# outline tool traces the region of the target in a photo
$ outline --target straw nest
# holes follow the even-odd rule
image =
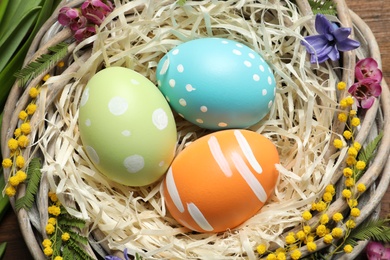
[[[155,1],[136,0],[132,1],[115,1],[116,7],[99,28],[97,34],[78,44],[69,45],[65,68],[48,70],[53,76],[42,86],[36,102],[38,109],[32,118],[31,145],[24,150],[25,158],[41,157],[43,173],[35,208],[28,212],[22,209],[17,212],[27,244],[37,259],[44,258],[40,248],[47,220],[47,191],[54,191],[71,214],[89,222],[90,244],[100,255],[127,248],[131,254],[137,253],[148,258],[185,259],[225,259],[256,258],[255,249],[258,244],[283,245],[285,231],[300,225],[302,212],[308,209],[310,204],[320,197],[328,184],[337,182],[342,175],[341,168],[348,148],[337,150],[332,147],[333,138],[341,135],[343,127],[334,118],[339,111],[338,100],[344,95],[335,88],[341,79],[349,85],[354,82],[353,70],[356,59],[372,56],[380,63],[379,51],[371,31],[356,15],[350,12],[343,1],[337,1],[338,21],[346,27],[352,27],[363,46],[355,52],[344,53],[342,64],[326,63],[320,66],[310,64],[300,43],[305,35],[314,34],[313,16],[306,1],[297,1],[298,6],[289,1],[267,0],[189,1],[183,7],[170,0]],[[159,59],[168,51],[177,45],[192,39],[212,36],[233,39],[246,45],[262,55],[274,71],[277,87],[275,102],[269,114],[250,129],[266,136],[277,146],[281,161],[277,166],[280,176],[274,194],[260,212],[234,230],[216,234],[201,234],[191,232],[177,223],[166,210],[161,193],[161,181],[145,187],[128,187],[112,182],[101,175],[94,167],[83,149],[78,129],[78,112],[82,92],[89,79],[103,67],[122,66],[135,70],[156,83],[155,71]],[[375,137],[379,129],[384,129],[385,134],[376,157],[361,181],[372,188],[366,195],[368,203],[361,209],[362,215],[357,219],[359,223],[368,218],[377,206],[389,182],[387,161],[389,150],[389,98],[387,86],[382,82],[383,92],[381,97],[365,115],[356,140],[364,143]],[[3,145],[11,137],[18,123],[17,114],[28,102],[28,90],[40,81],[41,75],[22,88],[15,84],[6,107],[2,138]],[[46,52],[48,47],[65,40],[70,41],[72,37],[69,30],[58,25],[55,13],[41,30],[26,59],[26,63]],[[207,132],[177,117],[177,154],[187,145]],[[342,199],[336,199],[330,207],[329,212],[341,211],[347,207]],[[62,2],[68,6],[79,6],[82,1]],[[7,147],[2,147],[3,157],[10,156]],[[381,175],[384,166],[388,175]],[[319,241],[319,249],[325,245]],[[18,194],[23,194],[22,186]]]

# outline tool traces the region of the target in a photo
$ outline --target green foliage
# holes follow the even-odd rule
[[[44,23],[50,16],[60,2],[59,0],[31,0],[27,1],[23,0],[0,0],[0,52],[2,56],[0,60],[0,110],[4,109],[3,108],[9,92],[16,79],[13,75],[17,71],[22,67],[26,55],[31,44],[37,33]]]
[[[35,196],[38,191],[38,189],[41,177],[41,166],[40,159],[38,158],[33,158],[29,164],[27,170],[27,177],[26,184],[27,182],[26,192],[24,196],[16,200],[15,205],[15,207],[17,211],[21,209],[21,208],[25,208],[28,211],[33,205],[35,200]]]
[[[383,136],[383,131],[382,131],[369,143],[359,152],[357,160],[364,161],[367,166],[370,162],[375,156],[377,149],[378,146]],[[355,179],[358,180],[360,179],[363,174],[364,174],[365,170],[360,170],[362,171],[356,171],[356,174]]]
[[[0,245],[0,259],[3,259],[5,252],[7,243],[6,242],[2,242]]]
[[[359,226],[352,230],[345,243],[346,244],[350,244],[353,246],[357,245],[357,241],[372,240],[385,243],[390,243],[390,227],[389,225],[390,219],[380,219],[378,220],[374,220],[368,221]]]
[[[89,255],[83,247],[88,244],[88,240],[86,236],[81,235],[80,232],[86,225],[85,221],[81,219],[76,218],[69,214],[63,206],[59,206],[61,207],[61,214],[57,217],[56,230],[54,234],[50,238],[53,243],[53,249],[54,251],[53,256],[62,256],[64,260],[72,260],[77,259],[84,260],[95,259]],[[62,234],[67,233],[70,235],[69,240],[65,241],[62,240]]]
[[[178,5],[183,6],[186,2],[186,0],[178,0],[177,3]]]
[[[143,257],[141,256],[137,253],[135,255],[135,260],[143,260]]]
[[[13,75],[17,78],[21,82],[22,87],[29,80],[34,78],[57,63],[66,56],[67,52],[68,44],[63,42],[49,48],[48,48],[51,53],[42,55],[22,69]]]
[[[84,228],[85,226],[86,225],[84,220],[76,218],[68,214],[61,214],[61,217],[57,220],[59,225],[68,228],[66,229],[70,229],[73,227],[80,229]],[[61,207],[61,212],[66,212],[66,209],[63,207]]]
[[[377,147],[383,136],[383,131],[382,131],[369,143],[368,143],[366,147],[360,151],[358,158],[358,160],[364,161],[367,164],[374,158]]]
[[[309,5],[310,5],[314,15],[319,13],[329,15],[336,15],[337,13],[336,7],[335,3],[331,0],[308,0]]]
[[[8,210],[10,206],[9,197],[5,195],[4,197],[3,194],[0,194],[0,222]],[[1,166],[0,171],[0,190],[4,190],[4,189],[6,185],[3,172],[3,168]]]

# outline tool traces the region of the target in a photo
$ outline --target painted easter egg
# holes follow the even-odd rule
[[[140,74],[130,69],[119,67],[110,67],[100,71],[91,78],[85,88],[80,102],[79,119],[80,134],[84,149],[92,162],[98,170],[108,178],[122,184],[132,186],[141,186],[151,184],[160,178],[167,170],[173,159],[176,142],[176,127],[171,109],[161,93],[153,83]]]
[[[183,43],[169,51],[159,62],[156,73],[157,81],[159,88],[175,111],[185,119],[203,128],[211,129],[246,128],[258,122],[266,116],[274,102],[276,85],[275,79],[272,71],[261,55],[251,49],[245,45],[232,40],[217,38],[202,38]]]
[[[276,148],[272,142],[261,134],[247,130],[222,130],[203,137],[195,141],[177,155],[168,171],[163,183],[163,194],[167,208],[172,216],[182,225],[192,230],[200,232],[219,232],[234,228],[246,221],[259,211],[273,191],[278,178],[278,172],[274,166],[279,162],[279,156]]]

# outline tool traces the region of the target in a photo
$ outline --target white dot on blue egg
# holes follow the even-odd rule
[[[259,65],[259,69],[263,72],[264,72],[264,66],[263,65]]]
[[[188,92],[191,92],[196,90],[191,84],[187,84],[185,87]]]
[[[267,90],[265,89],[262,90],[262,94],[263,96],[267,95]]]
[[[237,50],[238,49],[233,49],[233,53],[236,55],[241,55],[242,54],[241,51]]]
[[[248,55],[251,59],[255,59],[255,55],[253,53],[249,53]]]
[[[268,78],[269,79],[267,79],[269,84],[271,85],[272,83],[272,79],[269,75]]]
[[[176,82],[175,81],[174,79],[170,79],[169,82],[170,87],[173,87],[171,88],[175,87]]]
[[[253,77],[254,82],[255,81],[259,81],[260,80],[260,76],[258,74],[254,74]]]
[[[164,97],[166,98],[167,102],[170,102],[170,98],[168,96]]]
[[[202,106],[201,105],[200,110],[205,113],[205,111],[206,113],[208,109],[207,106]]]
[[[179,98],[179,104],[184,107],[185,105],[186,107],[187,103],[185,99],[181,98],[180,100]]]
[[[172,55],[176,55],[179,54],[179,49],[175,49],[172,51]]]
[[[159,79],[157,82],[158,87],[161,87],[161,81]]]
[[[240,48],[244,47],[243,46],[242,44],[238,43],[235,45]]]
[[[196,118],[196,122],[201,123],[201,125],[204,121],[202,119],[198,118],[197,120]]]
[[[225,40],[224,41],[223,39],[222,44],[228,44],[229,42]]]
[[[250,66],[251,68],[252,64],[250,61],[245,60],[244,63],[245,66],[249,68]]]
[[[271,99],[268,104],[268,108],[271,108],[273,103]]]
[[[269,74],[270,72],[272,75],[272,71],[270,67],[268,67]]]
[[[180,73],[182,73],[184,70],[184,66],[181,64],[180,63],[177,67],[177,71]]]

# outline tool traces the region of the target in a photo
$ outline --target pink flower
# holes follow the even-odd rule
[[[91,25],[87,25],[87,26],[80,28],[79,29],[75,31],[74,38],[79,42],[80,42],[85,39],[95,34],[96,33],[95,26]]]
[[[66,26],[71,25],[69,24],[73,23],[78,20],[80,16],[80,12],[78,9],[67,7],[62,7],[59,11],[58,20],[61,25]]]
[[[81,7],[81,11],[83,15],[84,16],[91,22],[97,25],[100,25],[106,16],[113,10],[113,6],[111,2],[110,1],[106,1],[102,2],[101,0],[86,0],[82,5]]]
[[[362,108],[366,109],[370,108],[373,104],[375,100],[375,98],[379,96],[381,93],[382,89],[380,83],[374,79],[370,78],[362,78],[364,79],[360,80],[352,85],[348,90],[348,91],[357,101],[357,105]]]
[[[68,25],[70,29],[74,32],[82,28],[85,28],[87,25],[88,21],[84,16],[80,16],[79,19],[73,21]]]
[[[378,82],[381,82],[382,78],[382,72],[378,67],[378,65],[376,61],[372,58],[367,58],[363,59],[358,62],[357,63],[355,67],[355,76],[358,81],[362,80],[366,78],[370,78]]]

